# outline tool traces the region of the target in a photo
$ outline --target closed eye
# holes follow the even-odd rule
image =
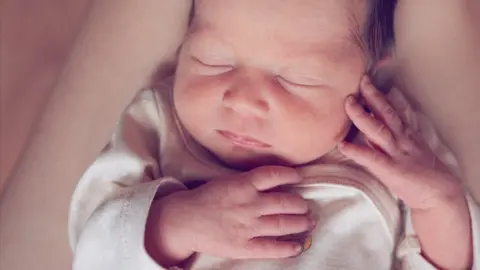
[[[285,87],[299,87],[308,88],[319,87],[323,85],[321,84],[312,80],[304,80],[301,82],[295,82],[291,80],[285,78],[281,76],[277,76],[277,79],[282,86]]]
[[[232,65],[225,64],[221,64],[215,63],[216,64],[210,63],[205,62],[207,61],[202,61],[202,60],[194,56],[192,56],[193,60],[198,63],[204,66],[214,68],[232,68]]]
[[[200,65],[198,72],[204,75],[210,76],[222,74],[230,71],[234,68],[232,67],[234,66],[226,64],[208,63],[194,56],[192,56],[192,60],[196,63]]]

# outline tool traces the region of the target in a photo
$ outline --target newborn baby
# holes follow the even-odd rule
[[[417,119],[409,106],[398,92],[391,93],[396,97],[390,103],[364,75],[373,70],[380,70],[378,63],[389,54],[393,41],[393,13],[396,1],[358,0],[197,0],[189,33],[180,52],[175,76],[150,89],[143,90],[126,110],[111,141],[81,179],[72,200],[70,219],[70,238],[75,255],[74,269],[423,269],[435,267],[450,269],[465,269],[478,259],[473,250],[478,246],[478,208],[463,192],[455,177],[435,155],[420,136]]]

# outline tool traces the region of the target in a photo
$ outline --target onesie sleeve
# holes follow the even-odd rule
[[[143,90],[139,94],[124,112],[109,143],[95,161],[86,171],[80,180],[73,195],[69,215],[69,236],[70,244],[74,254],[73,269],[78,270],[165,269],[157,264],[146,252],[144,243],[146,222],[151,204],[155,197],[161,196],[185,189],[184,185],[179,181],[170,177],[163,177],[159,164],[160,160],[159,150],[163,119],[158,107],[154,90]]]

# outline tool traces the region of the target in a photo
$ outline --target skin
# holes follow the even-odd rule
[[[366,79],[362,85],[362,96],[375,117],[367,114],[355,99],[361,78],[365,72],[366,60],[360,46],[356,44],[352,34],[361,30],[355,27],[361,24],[365,8],[359,1],[307,0],[298,5],[298,1],[250,0],[198,1],[193,27],[181,51],[174,87],[174,105],[179,118],[187,132],[226,165],[245,170],[254,169],[247,173],[211,181],[201,188],[177,193],[154,203],[147,227],[146,246],[152,256],[163,266],[176,265],[196,252],[229,258],[282,258],[298,255],[299,247],[283,241],[274,241],[265,237],[286,235],[307,230],[306,214],[298,211],[298,198],[292,198],[283,193],[278,193],[285,208],[259,214],[257,209],[265,209],[260,191],[283,185],[286,167],[261,167],[265,165],[294,166],[307,163],[327,154],[343,140],[350,127],[350,119],[372,144],[371,149],[342,142],[340,149],[344,155],[366,167],[411,209],[413,224],[421,243],[424,255],[435,265],[447,269],[462,269],[470,265],[472,252],[470,219],[465,199],[459,186],[421,139],[415,136],[409,126]],[[252,179],[266,178],[271,182],[266,189],[257,189],[252,196]],[[258,140],[254,146],[236,141],[240,135]],[[236,139],[223,136],[223,131],[235,133]],[[271,168],[270,177],[266,177],[261,168]],[[439,220],[443,221],[434,230],[429,225]],[[233,189],[241,200],[229,193]],[[228,218],[233,211],[236,217],[232,220]],[[187,239],[201,239],[194,244]],[[267,218],[277,220],[271,223],[265,222]]]
[[[32,139],[17,167],[17,172],[10,179],[0,203],[0,269],[68,269],[70,262],[66,233],[61,233],[66,227],[68,205],[75,183],[108,139],[121,112],[138,88],[147,80],[146,75],[157,63],[157,59],[164,59],[170,52],[159,47],[168,48],[166,41],[177,41],[178,37],[164,37],[176,31],[170,27],[175,23],[165,23],[165,18],[171,15],[177,19],[188,16],[188,6],[180,15],[163,6],[165,1],[154,0],[131,5],[132,1],[97,1],[83,35],[77,42],[78,47],[95,42],[103,45],[85,50],[76,49],[69,61],[70,71],[62,75],[60,83],[49,99],[48,114],[43,113],[36,132],[32,134]],[[478,90],[478,61],[471,57],[478,52],[478,42],[469,40],[480,33],[479,22],[467,21],[467,17],[480,19],[479,15],[463,16],[479,10],[477,0],[428,0],[422,1],[402,0],[396,22],[398,47],[402,48],[402,56],[409,59],[410,66],[421,87],[412,92],[428,110],[449,141],[465,166],[467,177],[473,184],[478,178],[478,132],[472,132],[470,119],[464,116],[470,111],[476,111]],[[122,28],[121,35],[104,35],[103,26],[113,30],[121,23],[133,26],[127,30]],[[447,74],[453,70],[459,72],[471,72],[472,76],[461,77],[464,84],[458,84],[458,80],[438,74]],[[98,59],[110,72],[98,76]],[[448,17],[450,28],[438,27],[438,21],[444,22]],[[78,131],[87,129],[88,135],[78,136]],[[136,40],[141,47],[132,46],[131,40]],[[429,66],[422,67],[426,63],[437,63],[435,67]],[[127,57],[129,65],[118,64],[118,58],[123,64]],[[168,31],[157,27],[168,24]],[[93,60],[89,55],[103,55]],[[176,4],[191,1],[169,1]],[[165,16],[159,14],[159,10],[166,10]],[[42,190],[48,190],[48,196],[43,196]],[[107,40],[113,46],[103,46]],[[445,103],[445,99],[459,101]],[[92,119],[96,119],[94,128],[92,128]],[[472,44],[471,48],[459,45]],[[424,75],[434,74],[433,79]],[[449,67],[456,62],[455,69]],[[465,3],[472,3],[467,9]],[[466,65],[463,59],[469,59]],[[451,39],[452,33],[457,38]],[[434,43],[436,50],[431,50]]]
[[[422,1],[408,0],[400,0],[396,11],[395,22],[395,31],[397,35],[396,53],[401,62],[405,75],[409,80],[408,94],[415,98],[438,129],[442,137],[455,153],[458,158],[464,174],[464,180],[473,196],[479,201],[480,197],[480,170],[478,164],[480,157],[480,145],[478,141],[480,130],[477,125],[472,125],[472,119],[476,119],[480,112],[478,104],[480,97],[479,87],[480,83],[480,40],[480,1],[474,0],[461,0],[457,1],[441,0],[426,0]],[[442,27],[438,27],[438,22],[442,22]]]
[[[296,175],[295,170],[284,167],[262,167],[266,165],[293,166],[309,162],[323,156],[336,147],[350,129],[350,122],[344,108],[344,101],[347,96],[358,92],[358,84],[366,70],[367,60],[356,38],[364,19],[365,7],[363,1],[305,0],[300,6],[296,0],[281,1],[269,0],[211,0],[196,2],[196,12],[193,25],[181,51],[174,86],[174,105],[180,121],[190,135],[228,166],[248,171],[247,173],[220,179],[214,179],[199,189],[176,193],[154,203],[148,223],[146,235],[146,249],[163,266],[175,265],[197,252],[232,258],[283,258],[299,255],[301,243],[273,240],[270,236],[283,236],[307,231],[309,227],[305,209],[300,213],[295,205],[304,200],[283,192],[278,192],[276,202],[284,209],[275,209],[259,214],[258,209],[266,208],[264,194],[259,193],[284,184],[285,176]],[[258,140],[269,147],[253,147],[236,144],[218,133],[219,129]],[[252,197],[251,182],[258,177],[270,181],[269,188],[256,189]],[[236,196],[224,195],[234,188]],[[220,207],[217,201],[204,198],[218,198],[222,200]],[[228,219],[233,210],[237,219]],[[191,239],[203,239],[192,245]]]
[[[399,104],[392,104],[365,78],[362,83],[361,94],[362,98],[373,113],[367,114],[356,98],[351,96],[346,101],[346,112],[353,122],[364,135],[371,146],[366,147],[343,142],[339,148],[343,154],[368,169],[395,195],[411,209],[413,227],[420,241],[422,253],[428,260],[441,269],[470,269],[473,253],[471,224],[469,210],[461,187],[459,182],[435,155],[426,143],[418,130],[413,129],[406,117],[397,111],[398,106],[408,106],[405,99]]]
[[[286,167],[264,166],[245,173],[212,180],[199,188],[187,191],[177,192],[163,198],[153,205],[147,224],[146,247],[150,255],[154,258],[163,266],[170,266],[177,265],[196,252],[213,255],[221,258],[244,259],[271,259],[286,258],[298,255],[302,252],[303,247],[301,242],[293,241],[283,241],[275,238],[277,237],[305,232],[314,228],[316,221],[308,217],[308,204],[301,196],[285,192],[273,191],[276,187],[301,183],[302,179],[295,169]]]
[[[110,137],[122,112],[140,88],[148,84],[151,76],[159,65],[173,58],[186,32],[191,1],[184,0],[145,0],[140,4],[130,1],[101,1],[94,1],[91,12],[69,58],[67,67],[59,79],[58,84],[50,93],[46,107],[39,117],[33,133],[23,156],[3,192],[0,199],[0,269],[48,269],[55,270],[71,269],[71,253],[68,243],[67,231],[68,211],[72,193],[81,175],[98,154]]]
[[[260,165],[295,165],[307,163],[331,151],[344,138],[351,125],[343,108],[344,97],[358,91],[358,83],[366,68],[366,57],[355,39],[355,33],[360,31],[357,25],[362,25],[365,8],[361,1],[311,0],[303,1],[301,6],[294,0],[282,1],[269,0],[229,1],[198,1],[194,24],[181,51],[174,89],[174,103],[180,120],[185,128],[196,140],[229,166],[242,169],[250,169]],[[238,147],[217,132],[226,130],[239,136],[247,136],[263,142],[268,147]]]

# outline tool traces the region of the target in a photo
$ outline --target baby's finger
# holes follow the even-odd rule
[[[398,166],[388,157],[378,151],[369,148],[348,143],[341,143],[338,148],[344,155],[370,170],[373,175],[379,180],[395,195],[406,203],[410,208],[417,209],[426,209],[435,204],[435,198],[439,198],[439,194],[451,194],[450,192],[456,193],[455,185],[457,186],[454,180],[450,181],[441,181],[447,179],[440,173],[437,175],[426,172],[412,172],[403,170]]]
[[[310,230],[314,228],[316,224],[315,220],[307,215],[274,215],[270,216],[264,216],[259,218],[259,223],[258,227],[255,231],[256,236],[283,236],[302,233]]]
[[[387,96],[387,98],[392,106],[395,110],[400,118],[404,126],[410,124],[408,119],[407,114],[411,113],[413,110],[410,104],[403,93],[397,88],[393,87],[389,92]]]
[[[245,247],[246,254],[245,258],[254,259],[273,259],[288,258],[298,256],[303,250],[302,243],[295,241],[281,241],[274,238],[264,237],[256,238],[250,239],[247,243]]]
[[[364,111],[363,107],[361,106],[353,96],[348,96],[346,103],[346,111],[348,115],[358,129],[363,133],[364,133],[368,140],[372,142],[376,145],[383,149],[386,153],[394,153],[395,147],[395,139],[392,133],[388,127]]]
[[[266,191],[280,186],[299,183],[303,180],[295,169],[286,167],[278,166],[264,166],[253,170],[247,173],[253,186],[259,191]]]
[[[393,133],[395,137],[403,131],[403,125],[402,120],[395,109],[386,98],[383,94],[378,91],[367,76],[365,76],[361,83],[361,87],[362,95],[366,103],[372,111],[376,117],[380,118]]]
[[[392,179],[391,175],[396,175],[396,170],[395,165],[391,159],[384,154],[379,151],[369,148],[370,147],[361,146],[345,142],[342,142],[338,147],[341,153],[354,161],[370,170],[376,177],[382,181],[385,179]],[[389,186],[389,183],[383,183],[388,186]]]
[[[254,204],[256,210],[258,210],[258,216],[263,216],[285,214],[297,215],[301,215],[305,214],[309,212],[307,201],[299,195],[291,193],[283,192],[268,192],[270,193],[265,193],[260,196],[257,203]]]

